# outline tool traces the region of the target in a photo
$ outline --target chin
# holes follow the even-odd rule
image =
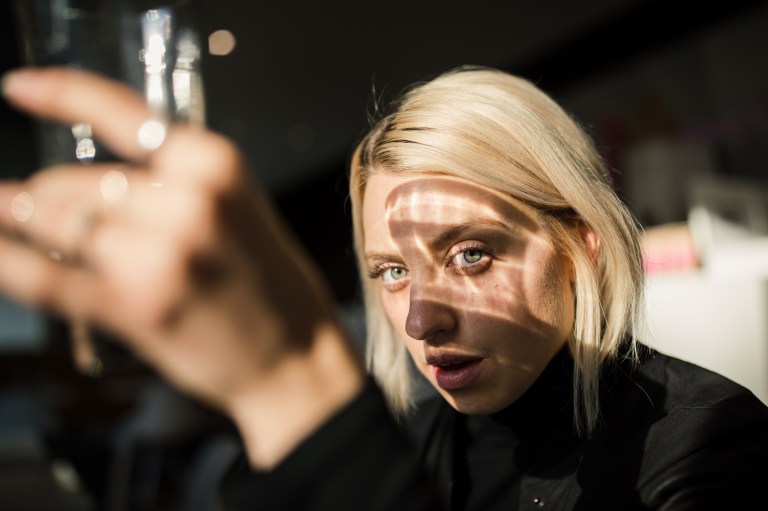
[[[475,393],[471,394],[467,393],[467,395],[449,394],[443,391],[441,394],[446,401],[457,411],[466,415],[488,415],[493,414],[502,410],[517,400],[517,397],[504,399],[494,398],[487,396],[479,396]]]
[[[471,385],[463,389],[447,390],[439,388],[435,382],[431,382],[444,399],[458,412],[468,415],[488,415],[496,413],[508,407],[517,401],[520,397],[524,395],[533,383],[533,381],[514,379],[494,379],[490,382],[483,380],[475,381],[476,385]]]

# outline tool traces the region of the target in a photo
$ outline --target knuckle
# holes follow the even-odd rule
[[[235,186],[243,180],[244,159],[240,151],[234,143],[222,136],[209,131],[201,130],[190,127],[181,126],[176,127],[161,150],[154,154],[152,163],[161,169],[178,169],[186,178],[195,177],[202,185],[217,189],[227,189]]]
[[[206,237],[214,227],[216,210],[214,197],[206,193],[198,192],[196,193],[181,193],[175,196],[172,202],[172,206],[168,208],[169,213],[165,218],[167,223],[166,228],[173,234],[173,238],[179,243],[192,242]]]

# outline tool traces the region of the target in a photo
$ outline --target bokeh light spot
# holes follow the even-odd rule
[[[210,34],[208,39],[209,53],[212,55],[221,56],[225,56],[231,53],[234,49],[236,45],[236,40],[232,32],[223,29],[215,31]]]

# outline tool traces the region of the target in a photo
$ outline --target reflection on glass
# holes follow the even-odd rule
[[[177,43],[177,58],[173,73],[173,90],[175,102],[175,116],[177,121],[184,121],[201,127],[205,122],[205,114],[202,81],[200,70],[200,62],[201,52],[198,39],[192,30],[186,29],[180,32]]]
[[[165,88],[163,79],[166,67],[166,38],[170,37],[171,31],[171,15],[164,9],[146,11],[141,18],[141,28],[142,32],[145,87],[145,94],[148,104],[152,110],[158,113],[167,111],[168,93]]]
[[[148,5],[144,0],[25,0],[13,3],[19,29],[22,62],[34,66],[62,65],[90,70],[125,83],[143,94],[152,112],[152,119],[142,125],[140,142],[147,151],[157,148],[165,138],[168,122],[204,124],[204,106],[200,59],[200,47],[196,33],[189,24],[192,20],[189,1],[185,0],[161,0],[160,5]],[[99,143],[89,124],[82,123],[66,126],[36,122],[39,164],[46,166],[76,161],[85,164],[97,161],[114,161],[114,156]],[[98,351],[92,344],[87,324],[81,319],[75,317],[72,321],[72,345],[75,364],[85,373],[96,377],[103,371]],[[121,200],[128,186],[123,174],[108,174],[100,186],[104,200]],[[26,221],[32,216],[34,205],[31,196],[21,194],[13,200],[12,212],[18,221]],[[56,260],[62,260],[62,254],[51,251],[50,256]]]
[[[140,57],[144,64],[144,91],[147,102],[157,119],[165,119],[171,117],[177,122],[184,122],[200,125],[204,124],[204,106],[202,80],[200,70],[200,47],[196,33],[189,28],[181,26],[181,20],[171,8],[160,8],[147,11],[141,16],[141,24],[143,47],[140,52]],[[169,68],[172,68],[171,76],[167,76]]]
[[[73,125],[71,130],[75,140],[76,146],[75,151],[76,159],[82,163],[85,164],[91,163],[95,157],[96,153],[96,148],[93,139],[92,130],[90,124],[86,123],[79,123],[74,125]]]

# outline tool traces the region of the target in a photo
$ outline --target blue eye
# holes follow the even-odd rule
[[[490,252],[478,244],[473,242],[458,244],[448,257],[448,267],[452,268],[455,272],[461,275],[473,275],[483,272],[489,268],[493,258]]]
[[[473,264],[481,260],[484,254],[482,250],[477,249],[468,250],[463,252],[463,257],[464,261],[470,264]]]
[[[459,267],[467,267],[481,262],[486,255],[484,250],[477,248],[470,248],[457,253],[451,258],[453,264]]]
[[[404,278],[408,275],[408,270],[404,268],[400,267],[391,267],[383,270],[381,274],[384,281],[387,282],[391,282],[398,281]]]

